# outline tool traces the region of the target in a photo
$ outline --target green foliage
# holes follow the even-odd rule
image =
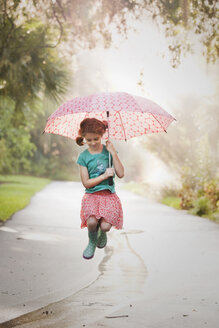
[[[66,93],[69,82],[69,73],[67,70],[67,61],[64,62],[59,58],[57,49],[47,48],[46,43],[52,39],[50,28],[35,20],[31,20],[23,23],[24,24],[14,28],[13,37],[10,44],[2,53],[0,64],[0,81],[2,81],[0,91],[0,95],[9,96],[15,103],[14,122],[17,126],[26,119],[26,116],[30,117],[30,113],[34,114],[35,105],[33,106],[34,101],[39,100],[43,93],[57,102],[62,100],[62,96]],[[5,29],[2,34],[7,34],[7,23]]]
[[[126,37],[128,29],[132,28],[133,18],[137,20],[144,19],[146,15],[150,15],[165,31],[167,37],[168,47],[172,56],[172,66],[175,67],[180,61],[182,55],[193,51],[197,41],[202,47],[202,51],[208,62],[215,62],[218,58],[218,15],[217,0],[206,1],[194,0],[175,0],[171,1],[167,0],[163,1],[157,0],[110,0],[89,0],[85,1],[75,0],[49,1],[51,0],[28,0],[28,6],[24,6],[21,0],[14,1],[7,0],[0,2],[0,7],[1,19],[7,29],[0,50],[9,44],[13,40],[15,27],[22,21],[28,21],[34,18],[37,22],[33,25],[38,29],[38,21],[43,21],[45,25],[49,27],[54,38],[52,42],[49,39],[45,44],[46,47],[54,47],[62,43],[65,47],[66,53],[71,56],[82,48],[86,48],[91,49],[101,42],[106,47],[110,47],[112,40],[112,26],[116,28],[117,32]]]
[[[195,47],[195,43],[199,43],[199,50],[201,45],[202,54],[206,57],[207,62],[215,62],[218,58],[218,15],[217,0],[208,1],[188,0],[158,1],[153,1],[151,8],[151,12],[153,13],[153,17],[165,27],[165,33],[168,39],[169,49],[172,54],[172,66],[175,67],[180,63],[180,57],[188,52],[194,52]],[[150,2],[151,1],[144,1],[147,10]]]
[[[32,177],[28,176],[18,176],[14,175],[10,176],[4,176],[0,175],[0,221],[5,221],[11,217],[14,213],[23,208],[29,203],[32,196],[38,191],[45,187],[50,181],[49,179],[45,179]]]
[[[19,14],[15,11],[10,11],[10,14],[5,15],[3,10],[0,14],[0,27],[1,31],[0,42],[0,52],[1,56],[0,63],[0,173],[8,174],[29,173],[46,176],[51,175],[51,167],[56,165],[56,172],[58,169],[57,161],[53,161],[52,154],[50,159],[38,148],[39,140],[41,136],[48,116],[47,107],[43,102],[43,98],[53,101],[53,109],[61,100],[70,85],[69,80],[71,72],[68,65],[68,61],[61,57],[61,53],[58,49],[51,46],[56,35],[55,30],[50,26],[37,19],[25,19],[26,15],[19,21]],[[40,161],[34,162],[40,152]],[[19,6],[20,1],[16,2]],[[54,175],[58,176],[57,171]]]
[[[192,214],[201,216],[210,214],[218,211],[219,197],[219,179],[212,179],[214,180],[205,181],[196,185],[192,184],[184,183],[180,191],[179,196],[181,200],[180,205],[182,209],[190,210]]]
[[[208,182],[204,183],[203,188],[200,193],[206,195],[206,196],[210,202],[213,209],[214,210],[219,209],[219,181],[218,179],[216,180],[212,180]]]
[[[0,96],[0,173],[8,173],[15,174],[19,172],[29,172],[31,168],[31,164],[30,159],[33,153],[36,148],[34,144],[30,141],[30,135],[28,127],[24,125],[20,125],[19,129],[13,126],[13,118],[15,107],[14,101],[7,97]]]
[[[193,207],[191,211],[191,213],[199,216],[204,216],[202,215],[209,214],[211,211],[211,206],[210,201],[205,195],[194,200],[192,205]]]
[[[187,182],[184,182],[180,191],[175,190],[168,192],[169,196],[165,196],[161,199],[162,203],[175,208],[178,209],[188,210],[190,214],[207,217],[216,222],[219,222],[219,180],[217,179],[206,182],[200,183],[198,185],[194,184],[194,181],[190,184],[186,178]],[[165,190],[161,193],[165,194]],[[175,196],[177,193],[177,197]]]
[[[179,190],[178,190],[174,187],[173,186],[165,185],[161,191],[161,198],[165,198],[172,197],[177,198],[179,193]]]
[[[50,112],[54,110],[54,105],[47,102],[47,109],[45,110],[45,114],[41,114],[35,122],[35,127],[31,131],[31,138],[32,142],[36,145],[36,150],[32,159],[31,174],[39,176],[47,176],[53,179],[60,180],[73,180],[77,176],[78,178],[78,168],[75,163],[78,155],[78,147],[74,141],[68,138],[62,136],[50,134],[41,134],[45,127],[46,120]]]
[[[74,151],[77,157],[76,145],[75,147],[73,141],[60,136],[43,134],[42,133],[45,126],[47,113],[44,115],[40,114],[38,119],[35,119],[35,125],[33,119],[26,123],[26,125],[20,125],[17,129],[13,125],[14,103],[10,98],[6,97],[0,96],[0,173],[7,174],[16,174],[21,173],[49,177],[53,179],[64,180],[70,180],[75,179],[78,175],[77,167],[72,158]]]
[[[144,196],[148,194],[148,189],[151,187],[146,183],[141,183],[129,182],[122,185],[123,189],[130,191],[141,196]]]
[[[170,206],[177,209],[180,209],[180,203],[181,201],[179,197],[169,196],[170,197],[165,197],[162,199],[162,203],[166,205]]]
[[[42,154],[39,148],[35,153],[35,155],[32,162],[31,173],[35,175],[35,176],[48,177],[54,180],[77,180],[78,176],[77,168],[75,164],[73,163],[72,158],[72,149],[70,149],[69,153],[64,157],[61,156],[58,149],[63,146],[59,142],[55,148],[55,151],[53,146],[53,151],[56,152],[56,155],[50,154],[47,156]],[[65,149],[68,147],[64,146],[62,147]]]
[[[179,195],[181,202],[180,200],[180,205],[181,209],[183,209],[187,210],[191,208],[192,208],[193,200],[193,193],[191,188],[190,185],[183,183],[183,185],[181,191],[180,190]]]

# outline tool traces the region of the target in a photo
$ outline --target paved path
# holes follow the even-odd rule
[[[1,305],[0,309],[2,322],[35,309],[39,309],[21,317],[2,324],[2,328],[15,327],[19,324],[19,328],[56,327],[85,327],[94,328],[99,327],[116,328],[151,327],[155,328],[206,327],[217,328],[219,320],[219,225],[211,222],[142,198],[120,189],[118,193],[123,203],[125,217],[124,231],[110,230],[108,246],[103,250],[98,249],[94,259],[90,261],[82,260],[81,254],[87,239],[86,230],[80,230],[79,223],[80,200],[83,192],[78,183],[53,182],[33,198],[29,206],[15,215],[0,231],[0,239],[2,255],[0,288]]]
[[[103,252],[98,251],[93,261],[84,261],[82,257],[82,252],[86,245],[87,241],[87,230],[80,230],[80,204],[83,193],[83,189],[79,183],[69,182],[52,182],[42,191],[36,194],[32,199],[30,204],[24,209],[16,213],[5,225],[0,228],[1,269],[0,290],[0,322],[1,322],[46,305],[52,301],[57,300],[72,294],[95,279],[98,274],[98,264],[103,257]]]

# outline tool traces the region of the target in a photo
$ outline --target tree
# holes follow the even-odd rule
[[[154,1],[153,16],[154,17],[158,18],[165,27],[166,36],[170,39],[169,49],[173,55],[173,66],[179,63],[182,52],[186,53],[188,51],[194,51],[195,43],[198,41],[202,49],[202,52],[208,62],[216,62],[219,56],[218,17],[218,13],[217,0],[164,0],[160,1]],[[145,3],[152,2],[146,0]]]
[[[15,106],[15,102],[11,99],[7,97],[0,96],[0,173],[19,173],[23,171],[27,173],[30,172],[31,167],[31,163],[29,159],[33,154],[36,148],[34,144],[30,141],[31,137],[29,131],[23,123],[19,128],[14,127],[13,122],[13,118]]]
[[[35,100],[39,99],[43,92],[49,97],[56,101],[60,101],[61,97],[66,91],[69,84],[69,75],[63,61],[59,58],[57,49],[53,49],[44,47],[45,43],[52,38],[51,32],[47,26],[44,26],[41,22],[34,20],[25,22],[23,25],[16,27],[14,31],[8,47],[4,47],[0,63],[0,80],[1,82],[0,95],[10,97],[15,103],[14,122],[18,125],[24,121],[26,113],[34,108],[33,104]],[[8,19],[5,23],[3,35],[6,35],[10,24]],[[3,39],[1,44],[5,43]]]
[[[129,28],[131,28],[130,17],[137,19],[145,19],[145,14],[150,15],[158,25],[164,27],[166,35],[168,39],[169,49],[172,55],[172,65],[175,66],[179,63],[181,55],[189,51],[193,51],[193,47],[197,40],[202,47],[202,51],[208,62],[215,62],[219,56],[218,41],[218,15],[217,0],[118,0],[51,0],[31,0],[27,2],[20,0],[13,1],[4,0],[0,6],[2,14],[2,21],[9,20],[8,32],[5,34],[4,41],[0,48],[0,55],[3,48],[8,46],[16,28],[23,20],[30,20],[33,16],[51,28],[56,38],[51,42],[44,43],[44,47],[55,47],[61,43],[66,43],[66,50],[70,54],[76,53],[79,49],[84,47],[93,48],[101,40],[106,47],[109,47],[112,41],[111,26],[115,26],[118,32],[126,36]]]
[[[11,17],[5,17],[1,21],[1,38],[0,47],[1,51],[0,70],[0,115],[1,123],[0,138],[1,158],[0,171],[4,173],[16,173],[23,172],[30,173],[32,167],[31,162],[31,158],[36,151],[36,146],[33,142],[31,132],[35,127],[36,121],[40,113],[44,113],[42,101],[43,96],[47,97],[57,104],[62,98],[70,84],[70,70],[68,66],[68,62],[59,57],[58,49],[45,46],[47,42],[52,42],[54,37],[49,26],[45,25],[40,21],[34,19],[23,22],[17,26],[11,22]]]

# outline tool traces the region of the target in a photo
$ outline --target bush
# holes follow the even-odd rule
[[[201,216],[216,212],[218,210],[219,198],[219,188],[218,179],[211,179],[211,180],[199,183],[193,185],[189,185],[189,183],[184,183],[179,193],[180,200],[180,208],[188,210],[193,214]]]
[[[216,180],[212,180],[206,183],[204,183],[203,190],[204,193],[209,200],[214,211],[215,210],[219,207],[217,205],[219,201],[219,182],[215,179]]]
[[[192,208],[193,206],[193,198],[195,197],[193,189],[189,185],[184,183],[181,190],[180,191],[178,195],[181,200],[180,203],[180,208],[183,209],[187,210]]]
[[[194,200],[193,205],[193,209],[191,211],[192,214],[201,216],[204,215],[209,214],[212,210],[211,204],[209,200],[205,195]]]

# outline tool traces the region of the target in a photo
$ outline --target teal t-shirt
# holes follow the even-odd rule
[[[109,166],[109,153],[107,150],[105,145],[103,145],[102,153],[92,154],[87,149],[81,153],[80,154],[77,160],[77,164],[81,165],[82,166],[87,167],[89,176],[90,179],[95,178],[99,176],[104,173]],[[111,187],[108,183],[108,179],[104,179],[101,183],[91,188],[85,190],[86,193],[92,193],[103,190],[109,190],[113,193],[115,193],[115,186],[114,182],[113,180],[113,185]],[[112,162],[112,155],[111,157],[111,164]]]

